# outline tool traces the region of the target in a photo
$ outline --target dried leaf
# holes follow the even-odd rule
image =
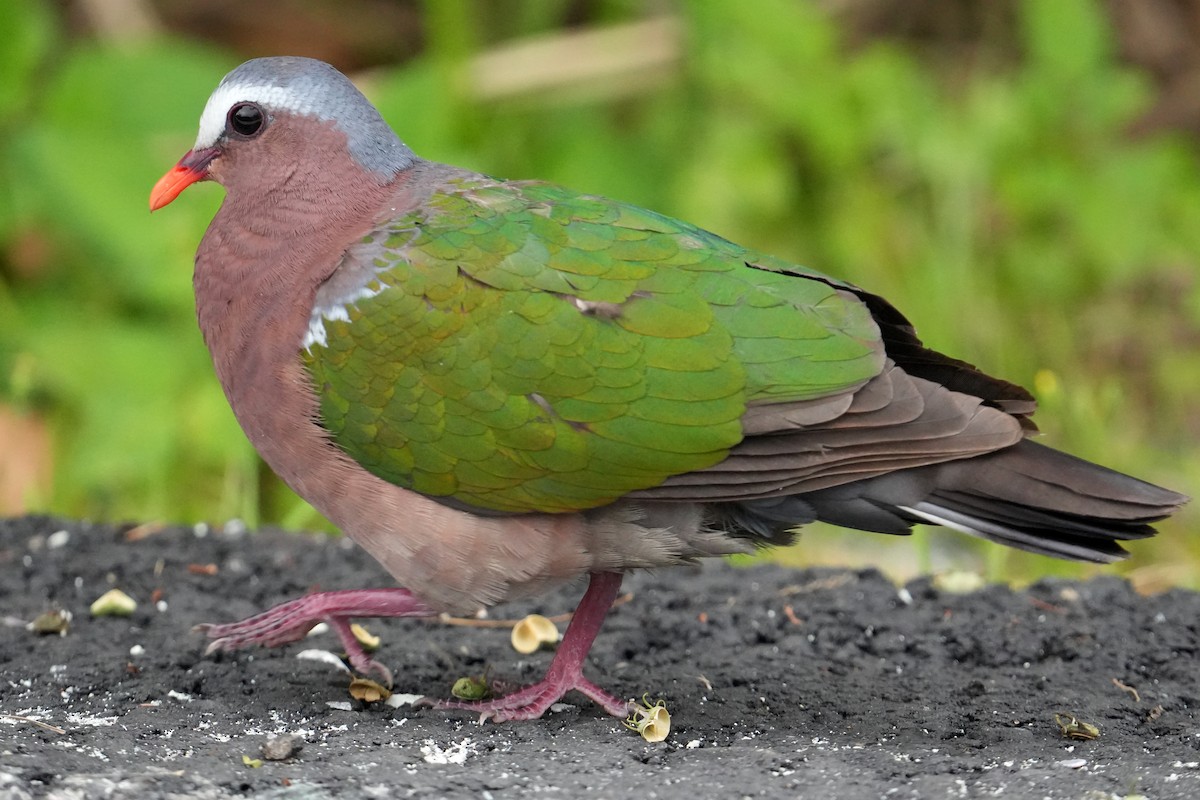
[[[43,613],[34,619],[28,626],[29,631],[43,635],[56,634],[63,636],[68,632],[72,616],[69,611],[59,609]]]
[[[355,699],[367,703],[374,703],[388,700],[391,694],[390,690],[378,683],[367,678],[355,677],[349,684],[349,694]]]
[[[1054,719],[1062,735],[1067,738],[1079,740],[1093,740],[1099,737],[1100,731],[1098,727],[1089,723],[1083,722],[1071,715],[1054,713]]]

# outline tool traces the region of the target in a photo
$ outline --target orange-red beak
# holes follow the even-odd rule
[[[220,152],[215,148],[207,148],[190,151],[156,183],[151,192],[149,202],[150,210],[154,211],[170,203],[185,189],[192,184],[208,178],[208,166]]]

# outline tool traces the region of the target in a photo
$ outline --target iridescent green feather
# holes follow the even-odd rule
[[[752,252],[689,225],[642,209],[541,184],[505,184],[481,178],[460,180],[430,198],[421,209],[395,219],[358,247],[379,269],[373,295],[348,306],[348,320],[325,319],[325,340],[302,353],[320,396],[323,422],[339,445],[369,471],[391,482],[471,507],[508,512],[564,512],[597,507],[676,475],[714,466],[743,438],[740,420],[749,404],[810,399],[855,388],[880,370],[878,330],[864,307],[817,273]]]

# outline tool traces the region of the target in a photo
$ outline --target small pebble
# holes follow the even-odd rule
[[[1086,759],[1082,758],[1074,758],[1057,761],[1057,766],[1072,769],[1079,769],[1085,766],[1087,763]]]
[[[417,701],[422,699],[423,695],[411,694],[406,694],[394,693],[384,701],[386,705],[395,708],[405,705],[412,705]]]
[[[274,736],[269,736],[261,746],[261,754],[263,759],[273,761],[282,761],[292,757],[299,752],[303,745],[301,737],[295,734],[285,734]]]
[[[331,651],[318,649],[307,649],[295,654],[298,659],[315,661],[330,665],[339,671],[349,674],[351,671],[340,657]]]

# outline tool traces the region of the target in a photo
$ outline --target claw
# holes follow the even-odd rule
[[[410,592],[402,589],[378,589],[316,593],[276,606],[265,612],[234,623],[222,624],[205,623],[194,626],[192,630],[211,638],[204,655],[220,652],[228,652],[256,645],[272,647],[300,640],[318,623],[324,621],[337,633],[351,666],[364,675],[377,675],[390,688],[394,678],[388,668],[369,657],[351,629],[350,620],[356,617],[398,617],[433,616],[432,610]]]
[[[373,673],[378,678],[380,683],[385,686],[390,690],[394,687],[393,676],[391,670],[381,663],[372,659],[368,659],[366,663],[355,663],[352,657],[351,662],[351,666],[361,674],[369,676]]]
[[[369,657],[351,629],[350,620],[357,617],[397,617],[434,616],[434,611],[408,591],[399,588],[316,593],[283,604],[234,624],[199,624],[192,629],[210,638],[205,654],[242,649],[253,645],[274,646],[302,639],[315,624],[324,621],[337,633],[351,666],[363,675],[378,675],[389,688],[394,684],[391,670]],[[623,577],[616,573],[594,573],[543,681],[493,700],[466,702],[423,698],[413,705],[473,711],[496,722],[538,718],[570,691],[580,692],[613,716],[626,717],[637,705],[607,692],[585,678],[581,667],[618,591]]]
[[[587,680],[582,673],[583,663],[601,625],[619,590],[622,576],[616,573],[594,573],[543,680],[496,699],[484,701],[451,701],[423,698],[414,704],[441,709],[463,710],[479,712],[481,721],[489,719],[498,722],[539,718],[568,692],[577,691],[597,703],[608,714],[619,717],[627,717],[637,705],[623,700]]]

